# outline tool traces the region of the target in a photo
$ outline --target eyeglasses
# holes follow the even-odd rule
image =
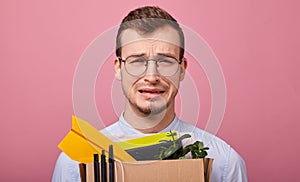
[[[182,60],[178,61],[178,60],[172,57],[164,56],[157,57],[156,59],[147,59],[146,57],[142,56],[130,56],[125,59],[120,58],[122,57],[117,57],[118,61],[124,62],[125,69],[130,75],[135,76],[139,76],[143,75],[146,71],[148,67],[149,61],[154,61],[156,66],[156,70],[160,75],[165,76],[173,76],[179,69],[180,65],[182,62]]]

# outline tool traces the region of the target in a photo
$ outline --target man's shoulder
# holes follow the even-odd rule
[[[61,152],[56,162],[52,178],[52,182],[67,181],[72,181],[76,182],[77,181],[79,182],[80,180],[79,166],[79,162],[73,160],[69,157],[63,152]]]
[[[111,131],[120,130],[120,127],[118,126],[118,122],[116,122],[100,130],[101,133],[105,135],[110,133]]]
[[[179,124],[178,129],[181,132],[187,133],[191,133],[195,140],[197,140],[201,141],[206,145],[216,145],[219,147],[223,147],[221,148],[226,149],[231,146],[225,141],[214,134],[213,134],[198,127],[189,123],[179,120]]]
[[[209,147],[208,153],[208,157],[214,159],[213,166],[213,170],[212,181],[227,181],[225,180],[234,181],[247,181],[247,177],[246,166],[244,161],[240,155],[225,141],[219,137],[209,132],[203,130],[195,126],[190,124],[183,121],[179,121],[179,127],[183,128],[182,131],[186,132],[191,133],[194,141],[197,140],[203,142],[205,147]]]
[[[117,135],[122,133],[121,130],[122,130],[119,126],[118,122],[116,122],[112,124],[111,125],[106,127],[99,131],[102,133],[102,134],[109,138],[113,140],[116,136]]]

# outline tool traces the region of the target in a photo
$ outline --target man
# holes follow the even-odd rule
[[[227,144],[223,141],[215,136],[209,134],[202,130],[180,120],[176,117],[175,110],[175,97],[178,91],[180,83],[184,78],[187,65],[187,61],[184,55],[184,36],[180,27],[174,18],[165,11],[157,7],[151,7],[147,6],[132,11],[124,18],[118,32],[117,39],[116,59],[114,63],[116,79],[121,81],[123,92],[126,98],[124,111],[118,122],[100,131],[112,140],[116,141],[127,136],[166,132],[174,129],[180,133],[192,133],[194,140],[203,141],[205,145],[209,147],[208,157],[214,158],[211,182],[224,181],[233,181],[242,182],[247,181],[247,177],[245,164],[241,157]],[[79,171],[77,162],[73,161],[62,152],[57,161],[52,181],[80,181]]]

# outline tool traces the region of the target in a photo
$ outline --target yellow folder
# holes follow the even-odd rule
[[[124,150],[127,150],[137,148],[144,147],[152,145],[161,144],[162,142],[162,140],[169,141],[173,141],[179,138],[176,131],[168,131],[170,132],[165,132],[161,133],[153,134],[143,137],[133,139],[120,142],[116,143]]]
[[[102,150],[105,150],[108,154],[109,145],[113,145],[114,151],[114,157],[121,161],[135,161],[135,159],[126,152],[118,145],[102,134],[98,130],[92,126],[87,122],[72,115],[72,128],[62,141],[59,143],[58,147],[72,159],[82,163],[86,163],[93,162],[93,154],[97,153],[100,155]]]

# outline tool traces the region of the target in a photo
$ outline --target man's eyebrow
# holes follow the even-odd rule
[[[135,54],[132,54],[127,57],[127,58],[130,57],[142,57],[147,55],[144,53],[137,54],[139,53]]]
[[[153,57],[162,56],[163,56],[172,58],[177,59],[175,55],[174,54],[166,53],[158,53]],[[141,54],[137,53],[136,54],[132,54],[127,57],[127,58],[132,57],[147,57],[147,54],[145,53],[139,53]]]
[[[158,56],[164,56],[177,59],[175,55],[174,54],[166,53],[157,53]]]

